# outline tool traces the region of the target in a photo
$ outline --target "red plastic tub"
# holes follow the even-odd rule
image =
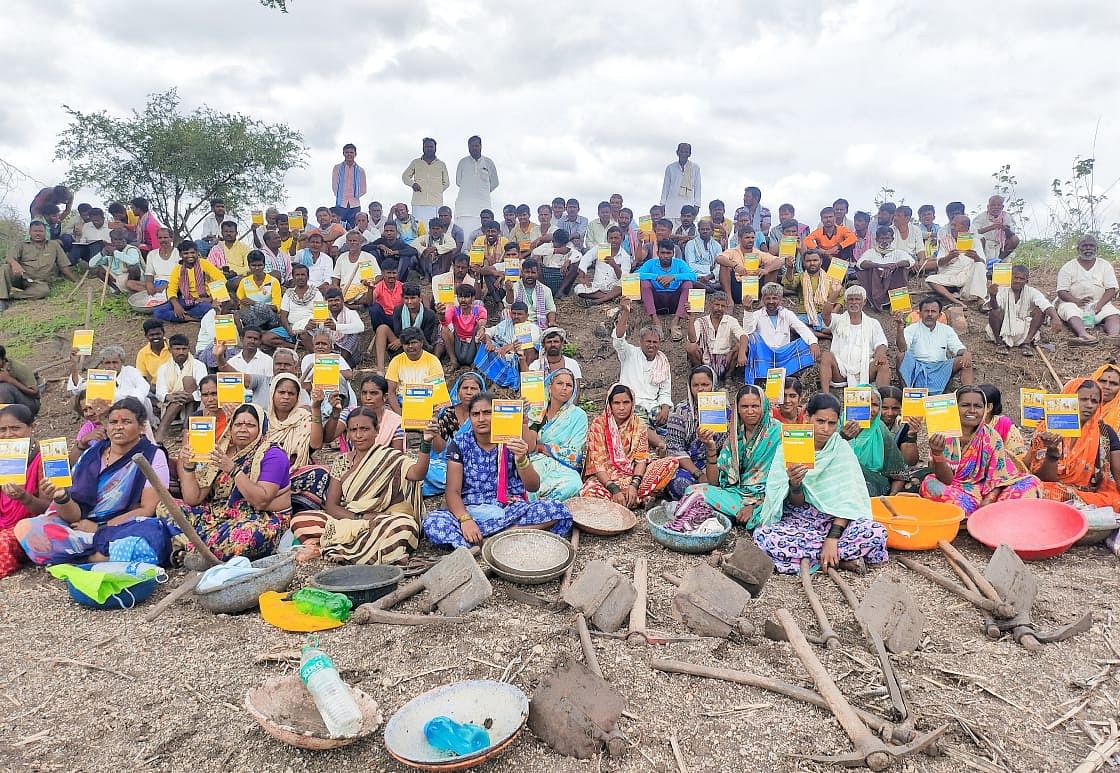
[[[1020,499],[993,503],[977,510],[967,521],[967,530],[973,538],[994,550],[1001,544],[1008,544],[1023,560],[1038,560],[1055,557],[1066,551],[1088,531],[1088,523],[1080,511],[1064,503],[1035,499]]]

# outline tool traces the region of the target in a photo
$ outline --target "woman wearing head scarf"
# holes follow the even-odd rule
[[[956,504],[969,516],[981,506],[997,501],[1039,497],[1040,481],[1034,476],[1019,468],[1013,458],[1008,454],[998,433],[984,422],[988,406],[984,392],[977,386],[964,386],[956,391],[962,434],[960,438],[948,438],[937,432],[929,437],[930,460],[933,473],[925,477],[920,488],[921,495],[931,500]]]
[[[623,384],[614,384],[608,392],[606,409],[590,423],[588,435],[588,450],[584,472],[585,482],[580,495],[609,499],[627,507],[635,507],[643,500],[663,491],[675,474],[679,464],[676,458],[650,459],[646,422],[636,412],[633,391]]]
[[[1120,432],[1120,366],[1112,364],[1106,364],[1094,371],[1090,378],[1097,383],[1101,390],[1100,418],[1109,427]]]
[[[903,488],[906,469],[906,464],[891,432],[881,418],[881,411],[883,399],[878,389],[871,390],[870,426],[862,429],[857,421],[847,421],[840,430],[841,437],[848,441],[859,462],[867,488],[869,496],[884,496],[898,493]]]
[[[1103,421],[1100,410],[1101,389],[1095,381],[1084,378],[1075,378],[1064,385],[1063,394],[1077,394],[1080,411],[1080,435],[1076,437],[1063,437],[1049,430],[1044,419],[1036,428],[1027,457],[1031,471],[1042,481],[1042,497],[1078,506],[1087,505],[1120,509],[1120,493],[1113,473],[1120,465],[1120,441],[1115,430]]]
[[[444,492],[446,484],[446,445],[460,431],[468,431],[470,427],[469,404],[474,397],[485,392],[485,382],[481,374],[474,371],[466,371],[457,379],[449,393],[451,404],[441,409],[436,416],[438,431],[432,441],[432,450],[428,473],[424,480],[423,491],[424,496],[435,496]]]
[[[546,406],[529,409],[529,427],[537,436],[529,443],[534,450],[530,458],[541,480],[540,489],[529,494],[530,500],[547,499],[562,501],[579,495],[582,484],[582,471],[588,433],[588,419],[584,410],[577,405],[578,385],[575,376],[569,369],[561,368],[551,372],[545,380],[548,396]]]
[[[708,366],[702,365],[692,369],[689,376],[689,389],[686,399],[675,406],[669,415],[667,423],[666,446],[667,455],[678,459],[678,470],[666,488],[667,498],[681,500],[689,487],[703,480],[706,460],[706,445],[699,435],[698,397],[700,393],[715,390],[715,372]],[[714,437],[717,447],[722,447],[727,437],[726,433],[720,433]]]
[[[865,488],[851,485],[861,477],[859,463],[853,451],[837,431],[841,409],[839,402],[831,394],[819,393],[809,400],[807,412],[814,431],[814,465],[787,464],[782,446],[775,453],[766,482],[764,499],[754,539],[757,545],[770,556],[780,573],[797,574],[802,559],[806,559],[816,568],[840,567],[862,572],[867,565],[887,561],[886,528],[872,520],[869,499]]]
[[[268,443],[282,449],[290,461],[291,488],[293,498],[292,507],[297,511],[322,507],[329,483],[329,470],[324,466],[311,464],[311,453],[322,447],[324,435],[322,413],[299,404],[301,385],[297,377],[288,373],[277,373],[271,379],[266,439]],[[312,395],[313,402],[321,394],[316,388]]]
[[[267,440],[267,420],[260,408],[252,403],[244,403],[235,410],[224,433],[206,462],[196,463],[188,445],[184,444],[178,459],[179,477],[185,513],[203,541],[221,561],[240,554],[252,560],[272,554],[287,526],[292,507],[288,456],[285,451]]]

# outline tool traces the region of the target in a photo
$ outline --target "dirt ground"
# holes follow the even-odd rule
[[[323,771],[360,766],[379,771],[407,770],[387,757],[380,733],[345,750],[309,753],[285,746],[266,736],[241,706],[246,690],[295,666],[254,660],[269,651],[297,648],[303,638],[270,627],[255,612],[235,617],[213,616],[192,601],[181,602],[152,624],[142,621],[143,611],[95,612],[73,604],[61,583],[40,570],[26,569],[0,585],[0,770]],[[860,596],[883,573],[903,580],[929,618],[920,650],[893,658],[923,730],[947,723],[946,757],[910,757],[893,769],[916,771],[1004,770],[1049,771],[1073,769],[1093,745],[1074,719],[1046,728],[1085,700],[1077,719],[1105,722],[1117,714],[1117,636],[1111,630],[1120,582],[1114,557],[1102,547],[1081,547],[1054,560],[1031,564],[1041,587],[1033,618],[1043,629],[1069,622],[1086,610],[1094,613],[1092,631],[1032,655],[1008,639],[987,640],[975,609],[892,561],[867,576],[848,578]],[[625,758],[579,761],[558,756],[526,730],[508,752],[482,770],[527,772],[676,770],[668,739],[675,732],[690,771],[820,771],[837,769],[798,757],[849,752],[849,742],[829,713],[753,688],[650,670],[651,656],[750,671],[809,687],[812,683],[788,646],[756,636],[741,641],[703,640],[652,647],[599,638],[595,644],[604,674],[626,697],[628,714],[621,726],[634,746]],[[464,679],[498,678],[513,661],[514,683],[530,694],[559,653],[580,653],[570,615],[525,606],[508,598],[504,581],[494,580],[495,595],[462,625],[433,628],[349,625],[319,636],[346,679],[378,699],[386,719],[411,698],[439,685]],[[635,557],[648,557],[650,566],[650,627],[680,635],[688,632],[669,615],[673,587],[659,577],[665,571],[681,574],[701,559],[664,550],[641,523],[632,533],[616,538],[583,537],[575,571],[594,558],[619,557],[624,572],[631,573]],[[845,646],[837,652],[815,649],[847,696],[860,707],[886,715],[887,699],[862,696],[879,682],[854,620],[832,582],[817,577],[816,586]],[[981,317],[972,310],[966,344],[977,353],[978,378],[1003,388],[1007,413],[1018,418],[1018,386],[1045,386],[1050,378],[1040,358],[1024,358],[980,341]],[[617,374],[617,360],[601,328],[605,311],[563,304],[562,321],[576,341],[588,388],[582,398],[599,401]],[[775,576],[748,609],[759,626],[777,607],[789,608],[807,633],[816,633],[814,618],[795,578]],[[1058,346],[1053,362],[1062,379],[1091,370],[1112,351],[1069,348],[1066,333],[1045,333]],[[78,421],[53,383],[39,420],[38,435],[73,434]],[[142,343],[139,318],[115,319],[98,332],[98,345],[120,340],[132,356]],[[678,397],[684,393],[683,344],[668,344]],[[982,565],[990,553],[963,533],[955,544]],[[56,359],[55,347],[45,342],[28,361],[38,366]],[[938,553],[913,556],[948,574]],[[1053,276],[1035,276],[1037,286],[1052,291]],[[532,589],[542,595],[556,595],[555,583]],[[301,581],[322,567],[303,566]],[[36,313],[19,305],[11,313]],[[400,610],[418,611],[414,600]]]

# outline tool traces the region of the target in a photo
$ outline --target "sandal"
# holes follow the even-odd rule
[[[1022,357],[1034,357],[1035,355],[1033,349],[1027,345],[1023,345],[1019,347]]]

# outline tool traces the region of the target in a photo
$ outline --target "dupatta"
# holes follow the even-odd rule
[[[1106,403],[1102,401],[1100,408],[1100,419],[1115,430],[1120,426],[1120,391],[1111,401]],[[1110,364],[1106,364],[1096,369],[1092,374],[1090,378],[1095,381],[1099,382],[1100,377],[1108,370],[1112,370],[1115,374],[1120,375],[1120,366]]]
[[[586,479],[601,471],[607,472],[613,480],[634,475],[635,462],[648,461],[650,455],[645,422],[632,410],[627,420],[620,426],[613,416],[608,403],[603,413],[596,417],[589,426],[588,443],[588,453],[584,475]],[[614,388],[615,384],[608,391],[608,395]],[[633,396],[628,387],[627,392]]]
[[[293,469],[310,464],[312,419],[310,411],[304,406],[296,405],[284,420],[279,419],[275,411],[275,393],[279,385],[288,380],[294,384],[298,392],[301,388],[299,380],[291,374],[283,373],[273,376],[270,386],[269,397],[269,408],[267,416],[267,439],[273,444],[282,448],[289,457]]]
[[[802,484],[802,490],[806,501],[822,513],[847,520],[866,520],[871,518],[870,500],[866,487],[862,485],[863,474],[854,452],[837,430],[816,454],[815,466],[807,472]],[[781,521],[785,501],[789,491],[789,479],[783,451],[779,443],[767,477],[760,525],[769,525]]]
[[[546,448],[547,455],[561,464],[578,472],[582,471],[588,436],[588,421],[586,413],[576,405],[578,394],[578,381],[568,368],[561,368],[551,372],[545,380],[546,389],[551,385],[551,381],[559,374],[567,374],[576,385],[571,396],[552,419],[546,419],[546,408],[531,408],[529,412],[530,428],[535,428],[538,433],[538,442]]]

